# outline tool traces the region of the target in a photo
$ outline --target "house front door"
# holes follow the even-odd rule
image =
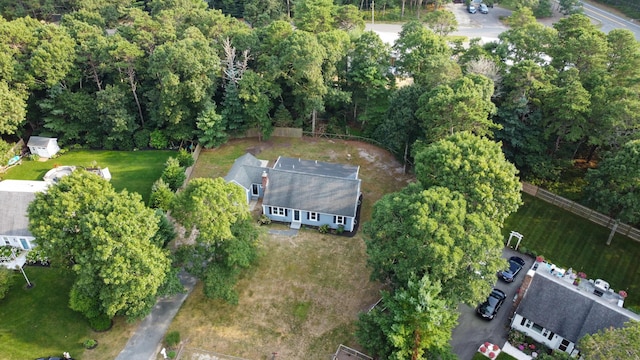
[[[294,210],[293,215],[293,221],[296,222],[301,222],[300,217],[300,211],[298,210]]]

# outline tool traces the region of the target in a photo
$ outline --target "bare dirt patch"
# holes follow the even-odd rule
[[[368,281],[370,271],[366,266],[365,243],[360,233],[351,238],[320,234],[315,230],[303,230],[291,237],[267,235],[266,230],[261,236],[261,257],[258,265],[240,281],[237,288],[240,295],[239,304],[235,306],[204,298],[200,284],[191,294],[174,320],[169,331],[179,330],[188,350],[182,359],[198,359],[212,352],[250,359],[270,359],[275,351],[280,359],[329,359],[340,343],[357,348],[353,334],[358,313],[365,310],[379,299],[380,284]],[[359,165],[364,197],[361,220],[369,220],[372,204],[385,194],[399,189],[413,178],[402,173],[402,165],[389,153],[372,145],[360,142],[311,138],[293,139],[275,138],[263,144],[253,140],[236,140],[218,149],[203,152],[194,169],[195,176],[224,176],[235,159],[251,149],[258,158],[272,162],[279,156],[297,157]],[[282,225],[272,224],[270,228],[287,228]]]

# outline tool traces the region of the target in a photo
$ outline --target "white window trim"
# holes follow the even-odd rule
[[[315,212],[309,212],[309,220],[312,221],[319,221],[319,213]]]
[[[286,209],[285,208],[277,207],[272,207],[272,215],[280,216],[284,217],[286,213]]]
[[[344,216],[336,216],[336,222],[335,220],[336,225],[346,225],[346,217]]]

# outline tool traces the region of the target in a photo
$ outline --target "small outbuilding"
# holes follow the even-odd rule
[[[45,158],[50,158],[56,154],[60,149],[57,142],[57,138],[52,138],[35,136],[31,136],[27,144],[27,146],[31,153]]]

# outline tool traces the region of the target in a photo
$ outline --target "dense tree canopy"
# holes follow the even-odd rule
[[[157,232],[160,219],[155,212],[144,205],[139,195],[115,191],[107,181],[94,174],[83,171],[77,171],[63,178],[55,185],[49,187],[46,193],[39,193],[28,208],[30,232],[37,238],[38,245],[59,264],[69,264],[76,275],[70,296],[70,307],[90,318],[106,315],[110,318],[120,314],[131,320],[147,316],[155,303],[158,289],[165,281],[170,265],[169,255],[152,241]]]
[[[632,359],[640,357],[640,322],[635,321],[631,321],[622,328],[616,329],[612,328],[603,330],[596,334],[584,336],[579,342],[579,347],[582,355],[585,359],[590,360],[621,359]]]
[[[234,287],[241,270],[249,267],[257,259],[257,232],[251,222],[245,193],[242,188],[235,184],[226,182],[221,178],[198,178],[190,181],[184,190],[178,193],[172,207],[172,215],[189,231],[197,231],[196,245],[181,248],[181,256],[187,270],[204,280],[204,291],[207,296],[220,298],[233,303],[237,302],[237,294]]]
[[[445,187],[451,190],[462,194],[470,212],[483,214],[501,226],[506,218],[519,207],[522,202],[520,192],[521,185],[517,176],[518,171],[511,163],[506,160],[501,150],[500,144],[467,132],[455,134],[435,143],[429,145],[418,151],[415,157],[415,169],[417,178],[425,189],[437,186]]]

